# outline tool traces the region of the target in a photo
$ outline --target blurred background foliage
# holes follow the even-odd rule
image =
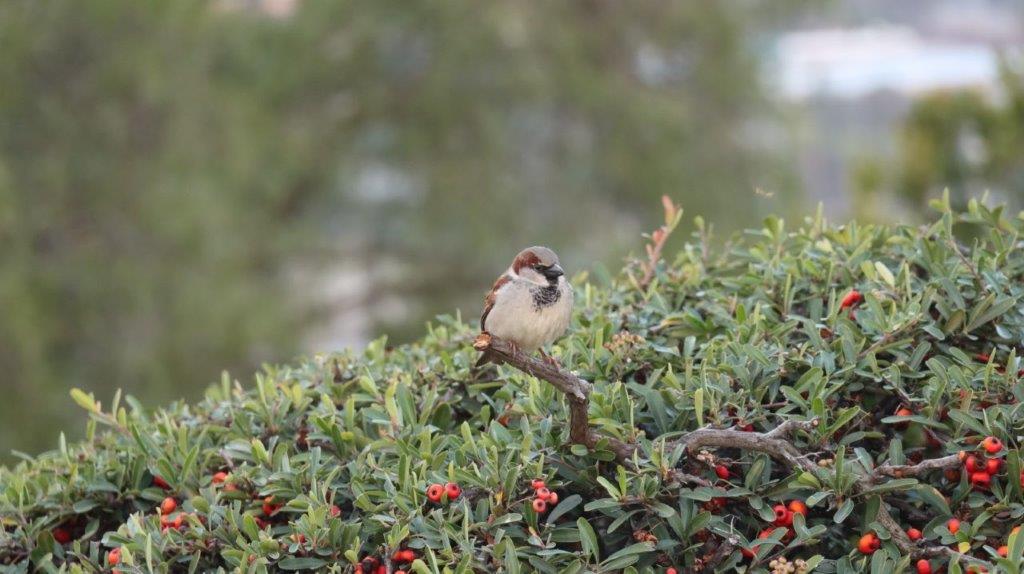
[[[798,118],[816,104],[776,97],[770,86],[769,46],[790,28],[858,24],[873,16],[906,17],[870,0],[821,2],[744,0],[687,2],[581,0],[569,2],[210,0],[9,0],[0,5],[0,387],[9,399],[0,404],[0,454],[13,448],[33,452],[53,444],[58,428],[81,428],[66,393],[74,385],[108,398],[119,387],[151,403],[195,396],[225,368],[237,373],[305,352],[360,344],[383,332],[395,342],[414,338],[430,316],[458,309],[475,316],[486,288],[522,245],[554,245],[572,272],[613,266],[658,219],[659,197],[665,193],[714,224],[718,239],[771,213],[795,216],[833,203],[805,173]],[[945,91],[916,99],[893,140],[896,162],[864,157],[845,173],[851,195],[881,206],[881,195],[898,198],[910,213],[947,185],[966,196],[995,185],[1012,203],[1023,191],[1024,105],[1019,75],[1007,59],[1001,101],[973,91]],[[876,218],[886,209],[869,210],[855,207],[831,213]]]

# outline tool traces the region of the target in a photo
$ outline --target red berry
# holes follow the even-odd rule
[[[986,463],[986,472],[991,475],[997,475],[1001,469],[1003,463],[1002,459],[996,458],[990,458]]]
[[[535,493],[536,497],[540,498],[546,501],[552,492],[546,487],[541,487],[537,489],[536,488]]]
[[[458,484],[450,482],[445,484],[445,491],[450,502],[456,500],[460,497],[462,491]]]
[[[929,561],[926,559],[920,559],[916,564],[917,574],[932,574],[932,570]]]
[[[160,506],[160,512],[165,515],[172,513],[177,507],[177,503],[175,499],[171,497],[166,497],[162,502]]]
[[[960,521],[955,518],[951,518],[947,523],[947,528],[952,534],[956,534],[958,532],[960,525]]]
[[[922,533],[919,529],[911,528],[906,531],[907,536],[913,541],[916,541],[922,538]]]
[[[531,487],[535,490],[545,487],[545,481],[539,478],[534,478],[531,483]]]
[[[267,496],[264,500],[262,506],[262,511],[264,515],[269,517],[275,513],[280,509],[281,505],[274,503],[274,496]]]
[[[162,477],[158,476],[153,476],[152,483],[153,485],[168,491],[171,487]]]
[[[863,300],[863,296],[856,290],[850,290],[844,297],[841,302],[841,309],[845,309],[854,306],[858,304]]]
[[[404,570],[397,570],[393,573],[396,574],[406,574],[406,571]]]
[[[442,496],[445,492],[445,488],[439,484],[432,484],[427,490],[426,494],[428,499],[432,502],[437,503],[441,501]]]
[[[909,409],[905,407],[900,407],[895,413],[896,416],[912,416],[913,412]]]
[[[559,498],[557,493],[553,491],[551,491],[547,498],[547,502],[551,505],[554,505],[558,503]]]
[[[402,563],[413,562],[416,558],[415,552],[410,549],[404,549],[396,552],[393,557],[394,561]]]
[[[386,566],[382,565],[379,565],[376,570],[376,574],[387,574],[387,570]]]
[[[677,570],[675,568],[671,567],[666,569],[665,574],[677,574]]]
[[[997,437],[989,436],[984,439],[981,443],[983,447],[989,454],[993,454],[997,453],[1002,449],[1002,445],[1001,441]]]
[[[534,499],[532,503],[532,507],[535,512],[539,514],[546,512],[547,505],[546,501],[539,497]]]
[[[107,553],[107,561],[110,566],[117,565],[120,561],[120,556],[121,552],[120,548],[114,548]]]
[[[806,517],[808,512],[808,508],[804,502],[798,500],[794,500],[789,503],[788,508],[792,514],[800,514]]]
[[[229,475],[225,472],[221,471],[214,474],[211,479],[211,484],[219,484],[224,483],[227,479]]]
[[[340,516],[342,512],[340,508],[336,505],[331,505],[329,508],[329,512],[330,516],[336,518]]]
[[[1008,546],[1006,545],[1001,545],[997,550],[997,552],[1001,557],[1006,558],[1008,555]]]
[[[880,542],[874,533],[867,533],[861,537],[858,543],[858,550],[863,554],[872,554],[880,546]]]
[[[985,471],[985,463],[980,460],[976,455],[970,455],[965,458],[964,465],[968,473],[983,472]]]
[[[724,480],[729,478],[730,474],[728,468],[724,465],[719,465],[715,466],[715,471],[718,477]]]
[[[779,504],[773,507],[775,518],[773,523],[777,526],[788,526],[792,524],[792,512],[783,505]]]
[[[750,558],[754,557],[759,545],[752,545],[751,549],[747,549],[745,548],[741,549],[741,552],[744,557]],[[771,536],[776,529],[772,527],[770,527],[762,530],[758,535],[758,539],[766,539]]]
[[[970,480],[973,486],[977,488],[987,488],[990,486],[991,476],[986,472],[976,472],[971,475]]]
[[[72,536],[70,532],[66,529],[62,527],[58,527],[52,531],[52,535],[55,541],[61,544],[66,544],[72,541]]]

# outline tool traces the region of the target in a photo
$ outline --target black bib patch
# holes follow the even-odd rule
[[[551,305],[560,300],[562,294],[557,284],[541,287],[531,288],[534,309],[538,310]]]

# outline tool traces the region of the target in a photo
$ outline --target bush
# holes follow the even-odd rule
[[[650,260],[631,261],[615,279],[577,277],[576,323],[557,349],[560,362],[594,385],[583,400],[508,365],[473,373],[475,325],[441,317],[417,344],[393,348],[378,339],[362,354],[322,355],[294,366],[266,367],[250,390],[226,377],[197,405],[179,404],[150,413],[128,396],[106,407],[78,390],[72,395],[91,414],[86,438],[0,472],[0,561],[14,570],[102,571],[114,558],[120,571],[298,570],[371,571],[370,556],[392,571],[443,572],[788,571],[783,561],[819,572],[895,572],[929,560],[932,571],[977,565],[1017,572],[1024,554],[1024,538],[1009,534],[1024,514],[1019,443],[1022,432],[1019,346],[1024,337],[1022,230],[1024,221],[974,203],[961,215],[939,202],[940,218],[927,227],[829,226],[818,216],[791,232],[776,218],[715,252],[704,227],[670,262],[659,261],[661,241],[678,218],[651,236]],[[590,430],[570,435],[570,407],[588,405]],[[542,479],[559,500],[535,510],[534,478]],[[455,500],[428,487],[448,483],[461,487]],[[984,485],[964,467],[992,466]],[[549,369],[540,375],[578,383],[571,373]],[[978,441],[989,435],[1000,441],[990,455]],[[970,247],[959,245],[954,228],[973,237]]]

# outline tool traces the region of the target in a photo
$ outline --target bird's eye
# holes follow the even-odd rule
[[[541,272],[549,268],[551,266],[540,265],[542,264],[538,264],[533,267],[536,271],[537,271]]]

